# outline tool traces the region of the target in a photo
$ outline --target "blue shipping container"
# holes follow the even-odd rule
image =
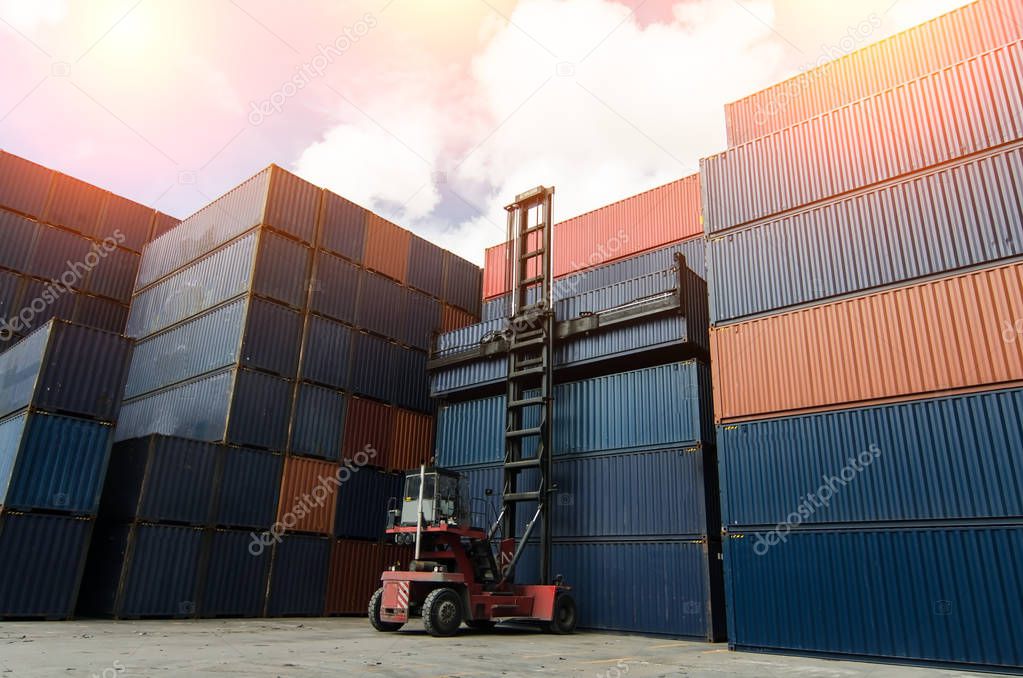
[[[339,458],[344,427],[346,400],[345,395],[337,391],[303,383],[298,385],[291,427],[291,439],[288,451],[293,454],[335,460]]]
[[[479,315],[482,292],[482,269],[472,263],[446,251],[444,293],[442,298],[451,305],[462,309],[473,315]]]
[[[272,617],[293,616],[320,616],[324,613],[327,578],[330,556],[331,540],[325,537],[316,537],[300,535],[284,535],[275,546],[265,615]]]
[[[234,447],[220,447],[222,471],[213,512],[212,523],[217,526],[260,529],[268,529],[275,521],[284,460],[281,455],[259,450]]]
[[[209,538],[208,553],[198,611],[198,617],[257,617],[262,614],[265,602],[271,555],[271,551],[267,549],[254,553],[250,547],[253,542],[251,533],[242,531],[214,530]]]
[[[300,372],[300,379],[338,389],[349,389],[349,367],[351,356],[353,332],[349,327],[330,319],[310,314],[307,319]]]
[[[408,311],[406,307],[408,296],[405,288],[385,277],[371,272],[363,272],[362,283],[357,308],[356,323],[359,327],[392,339],[400,339],[407,335]]]
[[[413,235],[410,243],[407,279],[410,286],[438,299],[444,297],[445,265],[445,251],[426,240],[417,236]]]
[[[387,505],[390,498],[399,496],[403,489],[403,476],[399,474],[387,473],[370,468],[361,468],[351,473],[350,478],[339,487],[334,528],[334,536],[358,539],[379,540],[384,538]]]
[[[858,655],[890,659],[919,660],[1018,668],[1023,665],[1023,605],[1023,528],[996,526],[824,531],[798,530],[787,535],[785,543],[768,546],[754,533],[733,534],[724,541],[730,642],[734,647],[828,653],[832,655]]]
[[[318,244],[324,249],[358,263],[362,262],[366,231],[366,210],[329,191],[324,190],[320,214],[321,226]]]
[[[322,251],[316,251],[315,256],[315,277],[312,283],[309,298],[309,309],[317,313],[350,324],[355,324],[361,282],[367,275],[363,270],[348,261]]]

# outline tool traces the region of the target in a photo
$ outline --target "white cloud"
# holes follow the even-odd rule
[[[68,0],[0,0],[0,17],[22,32],[31,33],[41,26],[59,23],[68,16]]]

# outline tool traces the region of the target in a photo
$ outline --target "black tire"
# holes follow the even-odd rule
[[[434,637],[445,637],[454,635],[458,631],[463,619],[462,600],[458,592],[450,588],[439,588],[431,592],[424,601],[422,611],[425,629]]]
[[[479,631],[491,631],[497,626],[497,621],[481,619],[479,620],[466,620],[466,625],[471,629]]]
[[[391,632],[399,630],[403,625],[402,623],[382,621],[380,617],[382,602],[383,588],[379,588],[371,597],[368,608],[368,616],[372,626],[378,631],[383,632]]]
[[[547,628],[551,633],[560,634],[570,634],[574,632],[577,624],[577,609],[575,601],[572,595],[567,592],[562,592],[557,595],[554,602],[553,611],[553,618],[549,623]]]

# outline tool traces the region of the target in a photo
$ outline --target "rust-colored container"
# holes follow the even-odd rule
[[[722,422],[924,396],[960,390],[1005,386],[1023,380],[1023,337],[1017,332],[1023,316],[1023,263],[1013,263],[712,329],[711,337],[715,415]]]
[[[434,420],[431,415],[419,413],[397,408],[394,417],[394,426],[391,449],[387,469],[401,471],[419,467],[421,464],[428,463],[432,456],[434,429]]]
[[[381,573],[388,567],[395,564],[405,568],[411,557],[411,549],[390,544],[342,539],[333,544],[328,575],[325,615],[366,615],[369,601],[375,590],[380,587]]]
[[[472,314],[445,303],[442,307],[441,328],[441,332],[447,332],[462,328],[479,322],[479,318]]]
[[[297,457],[286,457],[284,464],[284,469],[277,515],[277,522],[290,532],[305,532],[321,534],[331,534],[333,529],[338,488],[337,484],[339,465],[336,463]]]
[[[156,212],[152,209],[141,204],[111,193],[107,193],[96,234],[98,239],[113,238],[123,247],[140,253],[150,236]]]
[[[150,241],[157,238],[180,224],[180,220],[161,212],[156,212],[153,225],[152,232],[149,237]]]
[[[366,267],[402,283],[407,282],[408,257],[412,236],[410,232],[372,213],[367,213],[364,263]]]
[[[702,234],[701,201],[699,175],[692,175],[557,224],[553,232],[553,275],[559,277],[643,252],[667,244]],[[484,277],[484,298],[491,299],[508,291],[507,270],[507,243],[486,250]]]
[[[353,397],[349,402],[346,418],[342,449],[342,459],[357,462],[364,461],[361,455],[357,456],[359,452],[365,452],[370,458],[366,465],[389,469],[389,464],[395,425],[394,421],[397,408],[368,399]]]
[[[106,199],[106,192],[81,180],[59,173],[55,173],[51,186],[43,221],[75,231],[91,237],[96,237],[101,210]]]

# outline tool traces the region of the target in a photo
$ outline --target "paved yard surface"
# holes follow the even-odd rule
[[[555,637],[526,629],[499,629],[492,633],[465,632],[454,638],[434,639],[416,627],[392,635],[374,632],[364,618],[318,619],[261,620],[14,622],[0,622],[0,676],[98,676],[102,678],[137,676],[392,676],[398,678],[457,676],[462,677],[574,675],[602,678],[637,678],[658,676],[780,678],[922,678],[990,675],[922,668],[773,655],[731,652],[723,645],[590,632]]]

